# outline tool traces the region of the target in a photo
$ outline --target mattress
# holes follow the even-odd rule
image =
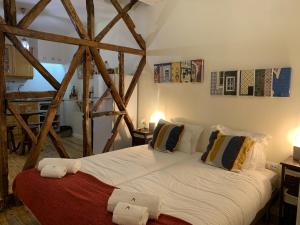
[[[272,189],[270,179],[270,173],[264,173],[260,171],[250,171],[238,173],[231,172],[204,164],[198,160],[200,155],[196,155],[191,158],[175,165],[119,185],[117,186],[125,190],[141,192],[159,195],[162,200],[162,213],[179,218],[196,225],[208,224],[215,225],[249,225],[254,219],[258,211],[262,209],[271,197]]]
[[[147,144],[142,146],[138,146],[98,155],[87,157],[81,159],[82,164],[81,171],[91,175],[103,182],[110,185],[115,186],[119,185],[123,183],[131,180],[168,167],[192,157],[192,155],[182,152],[166,153],[150,150]]]

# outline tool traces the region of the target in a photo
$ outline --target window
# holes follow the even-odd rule
[[[235,85],[236,78],[234,77],[229,77],[231,76],[227,77],[226,78],[226,91],[230,92],[235,91],[236,88]]]

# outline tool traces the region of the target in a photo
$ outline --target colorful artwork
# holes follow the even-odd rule
[[[253,70],[244,70],[240,71],[240,96],[253,96],[254,94],[255,76],[255,71]]]
[[[273,69],[260,69],[252,70],[230,71],[213,72],[211,75],[211,95],[237,95],[237,90],[239,87],[239,95],[242,96],[275,97],[289,97],[290,95],[291,76],[292,68],[275,68]]]
[[[211,75],[211,95],[223,95],[224,89],[224,74],[221,72],[213,72]]]
[[[273,80],[272,78],[273,84],[273,89],[272,87],[273,93],[273,97],[290,97],[290,89],[291,77],[291,73],[292,69],[290,68],[276,68],[274,69],[273,70]]]
[[[181,79],[180,74],[180,63],[178,62],[174,63],[172,63],[172,82],[179,83],[180,81],[180,77]]]
[[[204,78],[204,60],[200,59],[196,60],[191,60],[179,62],[170,63],[162,64],[158,64],[154,65],[154,82],[157,83],[165,83],[170,82],[177,83],[182,82],[180,83],[199,82],[197,83],[203,82]]]
[[[265,96],[269,97],[271,96],[272,84],[272,69],[259,69],[255,70],[255,96]]]
[[[204,70],[204,60],[193,60],[191,61],[192,69],[191,78],[191,82],[203,82],[204,78],[203,80]]]
[[[192,81],[191,80],[192,70],[191,61],[184,61],[182,62],[181,63],[181,82],[187,83]]]
[[[220,75],[224,77],[224,95],[237,95],[237,87],[238,75],[239,71],[227,71],[225,72],[219,72],[222,74]]]

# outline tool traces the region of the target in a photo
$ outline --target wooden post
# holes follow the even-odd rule
[[[83,130],[83,157],[89,156],[93,154],[91,143],[91,136],[90,119],[89,121],[90,115],[90,109],[89,86],[91,75],[92,70],[91,69],[91,56],[90,52],[88,48],[86,48],[85,55],[85,59],[83,69],[83,120],[82,124]]]
[[[5,97],[6,87],[4,69],[4,56],[5,42],[5,38],[4,33],[0,32],[0,134],[1,132],[0,139],[0,173],[1,171],[0,177],[1,181],[0,186],[0,191],[1,199],[4,204],[2,204],[1,208],[5,206],[5,202],[8,195],[8,159],[7,138],[7,132],[6,111],[6,102]]]
[[[16,25],[16,5],[15,0],[5,0],[3,1],[4,9],[5,19],[6,23],[14,26]]]
[[[94,39],[95,33],[95,26],[94,9],[94,4],[93,0],[86,0],[87,17],[87,24],[88,30],[88,34],[90,38],[90,39]]]
[[[124,78],[125,74],[124,61],[124,54],[123,52],[119,52],[119,92],[120,96],[124,102],[124,97],[125,83]]]

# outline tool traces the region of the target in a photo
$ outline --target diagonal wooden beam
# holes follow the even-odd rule
[[[143,57],[140,62],[138,67],[136,71],[129,87],[126,93],[126,95],[124,101],[125,106],[127,107],[127,105],[128,105],[133,92],[141,75],[141,74],[146,63],[146,57]],[[123,118],[127,118],[122,115],[118,117],[115,123],[114,128],[112,132],[112,134],[105,146],[103,152],[108,152],[110,149],[117,135],[117,134],[114,133],[117,132],[119,128],[121,122]],[[131,132],[132,135],[132,129],[130,132]]]
[[[88,36],[88,34],[85,29],[83,24],[82,23],[77,13],[70,0],[61,0],[61,1],[69,16],[77,32],[82,39],[89,39]]]
[[[136,32],[135,29],[135,25],[131,18],[128,14],[129,13],[123,13],[122,8],[118,1],[119,0],[111,0],[111,1],[113,5],[117,11],[118,13],[122,15],[122,18],[129,30],[140,47],[141,49],[145,50],[146,48],[146,44],[144,40],[141,35]]]
[[[124,115],[120,115],[115,122],[114,125],[111,136],[108,140],[103,150],[103,153],[109,152],[114,142],[120,128],[121,123],[122,119],[123,121]]]
[[[70,157],[67,152],[60,137],[53,128],[52,125],[49,130],[49,136],[54,146],[61,158],[70,158]]]
[[[96,112],[91,114],[92,118],[100,117],[105,116],[112,116],[125,115],[126,113],[125,111],[121,112],[115,111],[108,111],[104,112]]]
[[[123,52],[119,52],[119,58],[118,56],[119,60],[119,92],[120,96],[124,102],[124,98],[125,82],[124,78],[125,74],[125,64],[124,66],[125,62],[124,54]]]
[[[83,133],[83,157],[89,156],[93,154],[92,145],[91,146],[91,141],[90,118],[90,103],[89,92],[90,80],[92,71],[92,67],[91,60],[92,60],[90,52],[88,48],[86,47],[85,55],[85,59],[83,69],[83,119],[82,123]]]
[[[15,26],[17,22],[16,21],[16,5],[15,0],[5,0],[3,1],[4,11],[5,19],[6,23],[11,25]]]
[[[75,45],[81,45],[86,46],[93,47],[110,51],[122,52],[137,55],[145,55],[147,51],[128,47],[105,43],[100,43],[95,41],[77,38],[70,37],[62,35],[55,34],[44,32],[27,29],[23,29],[7,25],[2,23],[1,25],[0,23],[0,31],[1,31],[7,34],[5,35],[11,34],[19,36],[23,36],[25,37],[48,41],[61,43]]]
[[[90,39],[94,39],[95,33],[95,18],[94,1],[92,0],[86,0],[87,17],[87,21],[88,33]]]
[[[146,64],[146,56],[143,56],[134,75],[129,87],[128,88],[128,89],[125,96],[125,106],[127,106],[133,93],[136,86],[139,80],[144,68]]]
[[[0,193],[0,197],[1,199],[4,203],[4,208],[5,206],[6,199],[8,195],[8,159],[7,138],[7,131],[6,110],[6,103],[5,99],[6,85],[5,81],[4,64],[4,56],[5,42],[5,38],[4,33],[0,32],[0,134],[1,132],[0,139]]]
[[[133,130],[134,130],[134,126],[130,117],[127,112],[126,107],[116,88],[107,71],[104,63],[98,51],[94,48],[90,48],[90,50],[92,54],[96,65],[98,70],[102,76],[103,79],[107,87],[109,87],[111,90],[111,94],[120,112],[121,111],[126,111],[126,115],[124,117],[126,124],[131,134],[132,134]]]
[[[109,89],[111,88],[107,88],[105,92],[103,94],[96,102],[93,107],[92,112],[97,112],[99,108],[105,99],[109,95],[111,90]]]
[[[45,121],[41,129],[37,145],[32,148],[30,152],[29,156],[24,166],[24,169],[29,169],[34,167],[37,161],[45,141],[53,122],[59,106],[62,100],[68,85],[73,76],[75,72],[77,67],[81,61],[83,54],[85,50],[85,47],[81,46],[76,52],[74,55],[68,70],[63,80],[60,88],[51,104],[47,113]]]
[[[17,26],[21,28],[25,28],[29,27],[32,23],[41,13],[49,3],[52,0],[40,0],[20,21]]]
[[[101,41],[112,28],[122,17],[122,15],[128,13],[131,9],[138,1],[136,0],[131,0],[124,8],[122,11],[122,13],[118,13],[104,29],[96,36],[95,41]]]
[[[16,120],[22,128],[26,133],[34,145],[35,144],[37,143],[37,138],[28,125],[24,120],[20,114],[20,112],[15,106],[10,103],[8,103],[7,106],[9,111],[12,113]]]

